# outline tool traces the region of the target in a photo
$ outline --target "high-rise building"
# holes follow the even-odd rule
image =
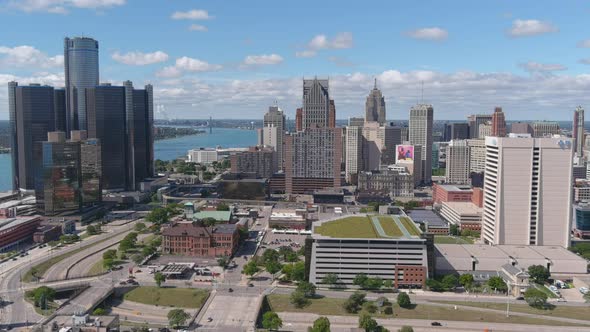
[[[579,238],[590,238],[590,205],[588,202],[573,205],[573,220],[574,218],[573,227],[573,231],[575,236]]]
[[[256,146],[254,147],[250,147],[247,151],[236,153],[230,156],[231,166],[231,173],[240,173],[251,174],[259,178],[270,178],[277,170],[275,162],[276,162],[276,153],[273,147]]]
[[[533,134],[533,132],[532,128],[530,124],[525,122],[514,122],[516,123],[512,123],[510,129],[510,133],[521,134]]]
[[[492,115],[486,114],[474,114],[476,115],[472,115],[468,116],[468,120],[470,136],[472,138],[478,138],[479,136],[479,126],[483,124],[485,124],[492,121]]]
[[[573,135],[572,135],[575,148],[575,152],[580,159],[584,156],[584,145],[585,141],[584,134],[584,109],[579,105],[574,112],[574,117],[572,129]]]
[[[485,170],[485,158],[486,154],[485,139],[470,139],[466,141],[469,148],[469,157],[470,173],[483,173]]]
[[[99,56],[98,54],[99,46],[97,41],[91,38],[85,37],[66,38],[64,40],[65,93],[66,99],[67,133],[75,129],[87,130],[87,124],[86,97],[85,89],[89,88],[93,88],[99,84]]]
[[[570,139],[563,137],[543,138],[510,137],[504,138],[486,137],[486,161],[484,187],[484,212],[482,237],[486,243],[497,245],[501,244],[516,245],[553,245],[568,247],[570,242],[572,204],[572,169],[573,149]]]
[[[54,101],[55,123],[55,131],[61,131],[65,132],[67,129],[66,93],[65,89],[60,89],[54,88]]]
[[[377,87],[377,80],[375,80],[374,88],[370,92],[366,99],[365,110],[365,122],[377,122],[381,125],[384,125],[386,121],[386,109],[385,100],[381,92]]]
[[[360,127],[364,126],[365,121],[364,118],[360,117],[350,117],[348,122],[348,126],[355,126]]]
[[[478,136],[479,139],[485,139],[485,137],[490,136],[492,136],[492,124],[489,122],[488,122],[484,124],[483,123],[479,125],[479,129]]]
[[[56,122],[54,106],[54,88],[49,86],[42,86],[38,84],[31,84],[27,86],[18,86],[18,82],[9,82],[8,87],[11,146],[13,185],[13,190],[31,191],[35,189],[35,177],[41,161],[41,153],[40,142],[46,141],[48,132],[54,131]]]
[[[90,206],[98,204],[102,201],[101,162],[101,147],[100,140],[93,138],[87,138],[87,131],[71,131],[71,142],[79,142],[80,146],[81,188],[82,202],[84,206]]]
[[[329,91],[329,80],[318,80],[316,77],[315,79],[303,81],[303,99],[302,122],[302,129],[329,127],[330,100]]]
[[[332,99],[330,99],[330,104],[328,118],[328,127],[333,128],[336,126],[336,112],[335,101]]]
[[[531,126],[532,128],[533,133],[533,137],[550,137],[554,135],[558,135],[560,132],[560,128],[558,123],[557,122],[547,121],[540,121],[536,122],[533,122]]]
[[[433,105],[419,104],[410,108],[409,129],[409,141],[414,145],[422,145],[422,165],[421,169],[422,173],[421,179],[426,183],[431,183],[432,168],[433,120]]]
[[[363,130],[362,126],[349,126],[345,128],[346,132],[345,139],[345,171],[346,181],[350,183],[356,183],[357,174],[364,169],[363,164]]]
[[[469,147],[465,140],[452,140],[449,144],[446,151],[446,171],[445,178],[447,183],[460,184],[470,184],[470,177],[469,179],[470,172],[470,160]]]
[[[503,112],[501,107],[496,107],[493,114],[492,115],[492,126],[491,135],[494,136],[498,137],[502,137],[506,136],[506,125],[504,112]]]
[[[456,139],[469,139],[469,124],[465,122],[461,122],[459,123],[455,123],[445,124],[443,135],[443,141],[447,142]]]
[[[276,162],[277,170],[283,170],[284,156],[283,138],[286,130],[286,117],[282,110],[277,106],[270,106],[268,112],[264,115],[263,126],[262,130],[260,132],[262,137],[259,140],[259,144],[267,146],[273,147],[276,152]]]
[[[302,131],[303,129],[303,108],[298,108],[296,109],[295,126],[295,130],[298,131]]]

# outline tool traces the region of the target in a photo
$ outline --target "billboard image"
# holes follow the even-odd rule
[[[396,162],[413,162],[414,160],[414,146],[412,145],[397,145],[397,153]]]

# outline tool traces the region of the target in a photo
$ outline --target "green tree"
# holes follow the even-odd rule
[[[95,226],[93,225],[88,225],[86,228],[86,232],[90,235],[95,235],[99,233],[99,232]]]
[[[540,290],[533,287],[529,287],[524,294],[524,298],[527,303],[532,307],[538,308],[542,308],[546,305],[548,296],[547,295],[547,294]]]
[[[459,279],[459,283],[468,290],[472,288],[474,282],[474,278],[472,274],[469,274],[468,273],[460,275]]]
[[[306,280],[305,279],[305,264],[303,261],[299,261],[301,262],[294,263],[293,268],[293,280],[298,281]]]
[[[184,326],[186,322],[190,317],[188,313],[181,309],[173,309],[168,312],[167,316],[169,323],[170,326],[175,327]]]
[[[449,275],[445,275],[442,279],[441,282],[445,290],[450,290],[454,289],[457,285],[458,284],[458,280],[456,276],[452,274],[447,274]]]
[[[161,224],[168,223],[170,218],[169,212],[170,211],[165,208],[158,207],[150,212],[146,217],[146,220],[153,223],[157,224]]]
[[[316,292],[316,286],[312,283],[305,281],[300,281],[297,286],[297,291],[301,291],[304,295],[305,297],[310,298],[315,296]]]
[[[334,286],[338,284],[339,280],[338,275],[334,273],[327,273],[322,279],[322,284],[330,285]]]
[[[217,260],[218,265],[224,269],[227,267],[230,261],[230,260],[228,256],[221,256],[223,257],[219,257]]]
[[[223,203],[219,203],[216,208],[217,211],[230,211],[230,207],[227,204]]]
[[[363,310],[369,313],[375,313],[377,310],[377,306],[372,302],[364,302],[362,306]]]
[[[141,254],[134,254],[132,255],[131,256],[131,260],[137,265],[141,264],[144,258]]]
[[[137,232],[144,232],[147,228],[145,223],[142,223],[141,222],[137,223],[134,227],[134,230]]]
[[[360,273],[356,275],[353,280],[353,284],[360,287],[361,288],[365,288],[367,284],[367,282],[369,278],[366,274],[362,273]]]
[[[397,303],[400,307],[405,308],[410,308],[412,304],[411,301],[411,300],[408,294],[404,292],[400,292],[398,296],[397,297]]]
[[[33,293],[34,305],[44,310],[48,309],[48,303],[53,301],[54,300],[56,295],[56,291],[52,288],[46,286],[42,286],[35,289],[34,289]]]
[[[282,265],[277,261],[270,261],[265,264],[265,268],[267,272],[274,275],[276,273],[282,270]]]
[[[379,326],[376,320],[372,318],[369,314],[365,313],[361,313],[359,317],[359,322],[358,327],[363,329],[367,332],[376,332]]]
[[[158,288],[161,287],[161,284],[166,281],[166,276],[160,272],[156,272],[154,275],[154,279]]]
[[[156,250],[151,244],[142,248],[142,255],[145,257],[147,257],[155,253],[156,251]]]
[[[256,264],[257,263],[253,260],[250,260],[244,267],[242,273],[250,277],[251,277],[255,274],[260,270]]]
[[[427,279],[426,282],[426,286],[427,286],[429,290],[436,292],[441,292],[445,290],[444,285],[443,287],[442,283],[437,280],[433,279]]]
[[[388,288],[389,289],[394,287],[393,281],[391,279],[387,279],[383,281],[383,286],[384,288]]]
[[[308,305],[309,301],[303,292],[299,290],[295,290],[297,291],[292,292],[290,296],[290,302],[297,308],[302,308]]]
[[[207,227],[214,226],[217,222],[216,218],[208,217],[201,220],[202,225]]]
[[[282,327],[282,321],[280,317],[275,312],[269,311],[265,313],[264,312],[262,319],[262,327],[270,330],[276,330]]]
[[[528,273],[533,280],[537,283],[542,285],[549,279],[550,275],[550,273],[547,268],[541,265],[532,265],[528,267]]]
[[[362,305],[365,301],[366,294],[363,292],[357,291],[352,294],[349,297],[344,303],[343,306],[345,310],[349,313],[355,313],[359,311]]]
[[[497,276],[491,276],[487,283],[489,287],[497,291],[503,292],[507,291],[507,286],[503,279],[501,277]]]
[[[459,235],[459,230],[457,225],[456,224],[452,224],[449,226],[449,230],[450,234],[455,236]]]
[[[292,280],[293,278],[293,268],[294,264],[284,264],[281,271],[282,272],[287,280]]]
[[[117,256],[117,251],[114,249],[109,249],[103,253],[103,259],[115,259]]]
[[[328,318],[323,316],[318,318],[314,321],[314,322],[313,326],[308,329],[308,332],[330,332],[330,322]]]
[[[109,259],[103,259],[103,268],[107,270],[111,270],[115,265],[115,260],[111,258],[107,258]]]
[[[264,264],[271,261],[278,261],[280,256],[279,252],[273,249],[266,249],[263,254],[262,257]]]
[[[403,326],[397,331],[400,332],[414,332],[413,328],[410,326]]]
[[[383,281],[381,278],[377,277],[373,278],[368,278],[365,284],[365,288],[370,289],[376,290],[380,289],[383,285]]]
[[[103,308],[96,308],[92,313],[92,315],[99,316],[103,316],[107,314],[106,310]]]

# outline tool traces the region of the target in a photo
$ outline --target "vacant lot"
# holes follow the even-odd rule
[[[315,228],[315,232],[321,235],[333,237],[352,238],[377,238],[378,236],[369,218],[365,216],[361,217],[348,217],[324,223],[320,226]]]
[[[200,308],[206,300],[209,292],[207,290],[187,288],[169,288],[165,287],[161,288],[156,287],[142,286],[134,289],[124,295],[124,299],[130,301],[151,305],[187,308]]]

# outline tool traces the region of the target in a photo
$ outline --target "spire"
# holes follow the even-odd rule
[[[374,78],[374,90],[377,90],[377,80],[378,79]]]

